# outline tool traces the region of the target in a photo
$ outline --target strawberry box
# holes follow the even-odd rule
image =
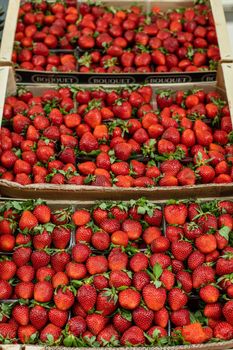
[[[132,2],[126,1],[105,1],[98,3],[72,2],[72,7],[67,0],[66,14],[59,21],[66,19],[66,23],[59,22],[54,31],[53,20],[48,15],[45,20],[38,17],[39,29],[36,33],[34,46],[32,49],[31,34],[24,35],[24,30],[32,30],[34,14],[39,8],[45,12],[45,8],[55,14],[61,10],[58,6],[49,1],[46,6],[34,4],[32,8],[27,3],[20,11],[27,11],[25,24],[20,21],[17,26],[17,15],[21,2],[13,0],[10,4],[6,20],[0,55],[0,60],[3,64],[12,65],[12,61],[16,63],[16,75],[19,83],[43,83],[114,84],[147,83],[155,84],[180,83],[203,81],[213,81],[216,77],[216,66],[218,61],[227,62],[232,60],[232,56],[224,14],[222,5],[216,0],[206,1],[207,9],[203,3],[181,0],[173,2],[169,1],[145,2],[138,0],[130,11],[129,18],[124,21],[122,37],[118,24],[114,25],[114,30],[109,27],[110,37],[107,28],[113,17],[114,23],[118,23],[121,16],[128,16],[126,9],[130,8]],[[197,21],[193,20],[194,14],[190,15],[194,6],[203,13]],[[213,18],[206,22],[205,18],[208,14],[208,7],[212,10]],[[94,20],[90,19],[91,8],[95,8],[96,15]],[[70,53],[56,54],[57,49],[70,50]],[[180,46],[179,56],[174,55],[175,49],[173,45]],[[43,25],[48,29],[49,33],[48,37],[44,38]],[[104,11],[105,18],[99,21],[99,16]],[[183,18],[183,14],[186,8],[191,8]],[[14,49],[14,41],[16,31],[16,49]],[[175,43],[178,32],[179,43]],[[189,38],[183,36],[186,30]],[[131,38],[136,31],[135,39]],[[165,19],[171,17],[166,24]],[[109,43],[114,39],[114,45]],[[194,38],[194,44],[189,44]],[[168,35],[168,26],[171,33]],[[116,46],[115,39],[119,41]],[[139,16],[141,10],[143,15]],[[182,24],[186,23],[183,29]],[[64,26],[64,31],[60,28]]]
[[[198,197],[202,196],[213,197],[223,195],[228,196],[232,194],[231,161],[231,134],[232,102],[231,83],[233,78],[232,64],[224,63],[219,69],[217,82],[199,84],[159,85],[151,87],[93,87],[91,91],[79,86],[63,87],[35,85],[28,86],[29,90],[19,88],[17,98],[13,96],[16,91],[12,71],[9,67],[0,69],[2,89],[6,93],[1,95],[2,117],[2,142],[0,190],[2,195],[27,198],[57,198],[58,193],[69,199],[86,199],[137,198],[142,195],[155,199]],[[176,108],[173,112],[174,119],[168,115],[169,109],[163,104],[176,102]],[[175,165],[175,173],[171,174],[167,164]],[[204,127],[206,138],[200,138],[200,129]],[[209,99],[205,104],[199,104],[199,99]],[[183,114],[182,121],[176,118],[178,113]],[[44,114],[43,118],[37,116],[38,112]],[[17,107],[14,111],[12,106],[17,102]],[[88,104],[83,103],[88,96]],[[205,114],[204,120],[198,119]],[[126,111],[122,119],[122,111]],[[202,170],[208,171],[208,176]]]
[[[16,244],[12,257],[1,255],[0,266],[0,328],[0,343],[29,343],[25,349],[32,350],[38,346],[81,347],[97,347],[101,346],[116,347],[139,346],[159,348],[163,347],[180,350],[196,348],[211,349],[231,349],[233,344],[232,297],[232,237],[233,203],[231,198],[206,199],[178,201],[150,201],[143,198],[136,201],[69,202],[68,210],[72,213],[72,223],[75,228],[75,238],[70,249],[66,253],[69,258],[65,262],[63,250],[52,252],[31,250],[31,257],[20,252],[31,248]],[[8,233],[6,221],[12,230],[11,234],[16,237],[20,235],[22,224],[29,229],[23,234],[32,236],[38,225],[47,225],[50,220],[54,223],[54,215],[49,216],[47,212],[56,210],[55,220],[63,215],[58,215],[57,209],[67,208],[67,201],[50,201],[44,202],[15,200],[11,202],[7,199],[1,198],[1,237],[3,241]],[[95,236],[100,233],[104,234],[101,240],[96,240]],[[43,253],[48,256],[49,261],[45,264]],[[122,239],[124,233],[129,240]],[[33,255],[38,252],[37,260]]]

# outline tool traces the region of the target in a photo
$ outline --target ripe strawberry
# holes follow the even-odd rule
[[[209,266],[202,264],[195,268],[192,275],[193,284],[193,288],[199,288],[203,285],[214,282],[215,280],[215,272],[213,268]]]
[[[44,343],[48,343],[46,344],[52,345],[59,339],[61,335],[62,329],[58,327],[53,324],[50,323],[46,325],[45,328],[43,328],[40,334],[40,340]]]
[[[71,236],[71,230],[68,228],[67,228],[60,226],[56,226],[52,232],[51,236],[54,247],[58,249],[65,249],[69,244]]]
[[[22,231],[26,229],[30,230],[31,229],[38,225],[38,221],[36,217],[30,211],[26,210],[27,211],[24,211],[19,221],[19,227]]]
[[[223,321],[219,321],[214,328],[214,337],[220,339],[224,340],[228,340],[232,339],[233,335],[233,326],[228,323]]]
[[[29,262],[31,257],[32,252],[31,248],[27,247],[18,247],[14,252],[12,257],[15,264],[19,267],[23,266]]]
[[[51,212],[50,208],[47,205],[41,204],[35,207],[33,211],[33,215],[37,218],[38,222],[42,224],[45,224],[49,222],[51,217]]]
[[[112,325],[109,325],[106,327],[98,334],[97,341],[102,345],[106,343],[117,346],[119,343],[119,336],[116,330]]]
[[[93,333],[91,334],[97,335],[104,329],[108,321],[107,318],[100,314],[95,313],[87,315],[86,320],[87,325],[88,329]]]
[[[101,274],[108,271],[108,262],[105,256],[90,256],[87,260],[86,265],[87,271],[88,269],[89,274],[93,275],[97,274]]]
[[[221,319],[222,313],[222,307],[220,303],[213,303],[209,304],[206,304],[204,308],[204,316],[210,319],[219,320]]]
[[[25,305],[15,305],[12,311],[12,315],[17,323],[22,326],[25,326],[29,324],[29,307]]]
[[[0,279],[3,280],[9,281],[10,279],[14,277],[15,273],[16,273],[17,267],[14,261],[6,260],[0,262]]]
[[[73,335],[77,337],[82,335],[85,332],[86,328],[86,321],[80,316],[77,316],[70,318],[67,324],[67,329],[68,333]]]
[[[229,301],[227,301],[225,305],[223,307],[222,312],[226,320],[229,324],[233,325],[233,318],[232,314],[233,306],[233,301],[231,300]]]
[[[181,310],[173,311],[171,314],[171,321],[174,325],[178,327],[182,327],[186,325],[190,324],[190,312],[186,309],[179,309]]]
[[[129,288],[120,292],[118,297],[120,306],[124,308],[129,310],[133,310],[139,306],[141,298],[139,292]]]
[[[56,326],[62,328],[66,325],[68,318],[68,313],[67,311],[63,311],[59,310],[56,308],[51,308],[48,313],[49,321]]]
[[[51,300],[53,296],[53,288],[51,283],[46,281],[42,281],[44,282],[37,282],[34,287],[34,299],[38,302],[46,302],[44,303],[51,301]]]
[[[186,293],[190,293],[192,290],[192,278],[190,273],[186,271],[182,271],[182,270],[177,272],[176,277],[179,282],[182,286],[182,288]]]
[[[135,309],[134,309],[132,314],[133,320],[136,326],[137,326],[143,330],[145,331],[149,329],[151,326],[154,318],[154,314],[152,310],[145,309],[145,308],[140,306]]]
[[[200,252],[206,254],[213,252],[217,247],[217,242],[215,236],[211,234],[204,234],[195,239],[195,245]]]
[[[30,309],[30,313],[29,316],[31,324],[38,330],[42,329],[46,324],[48,320],[48,314],[45,308],[39,305],[36,305]]]
[[[125,346],[125,345],[129,344],[133,346],[140,345],[144,345],[145,343],[145,338],[143,332],[140,328],[136,326],[133,326],[124,332],[120,340],[121,344],[121,345]]]
[[[206,334],[205,333],[200,323],[192,323],[192,324],[184,326],[181,331],[182,337],[183,335],[184,340],[192,344],[201,344],[207,340]]]
[[[176,241],[178,242],[173,242],[171,246],[171,251],[173,255],[177,260],[184,261],[188,258],[191,253],[193,249],[191,243],[184,241]]]
[[[59,288],[54,295],[54,302],[57,308],[62,311],[65,311],[71,308],[71,307],[74,303],[75,300],[74,295],[68,288],[64,287],[65,288]]]
[[[0,335],[3,339],[5,338],[12,339],[16,338],[16,330],[14,326],[8,323],[0,323]]]
[[[20,343],[24,344],[33,343],[35,342],[38,334],[36,328],[31,325],[27,325],[25,326],[19,326],[18,331],[18,336]]]
[[[187,304],[188,300],[187,296],[183,291],[178,288],[174,288],[170,291],[169,292],[168,297],[168,301],[170,308],[174,311],[180,310],[182,308]]]
[[[78,301],[85,311],[87,312],[94,308],[96,302],[97,294],[96,289],[92,286],[88,284],[84,284],[86,285],[82,285],[78,290],[77,297],[76,297]]]
[[[131,284],[131,280],[127,273],[123,271],[111,271],[109,277],[109,285],[110,287],[119,288],[123,286],[130,286]]]
[[[211,285],[206,285],[200,289],[199,294],[202,300],[206,303],[215,303],[217,302],[220,295],[219,291],[215,286]]]
[[[173,225],[175,224],[180,225],[184,225],[185,222],[188,214],[187,206],[186,208],[185,204],[179,203],[181,204],[174,204],[166,205],[164,211],[165,218],[168,224],[172,224]]]
[[[157,288],[153,285],[152,284],[148,284],[143,288],[142,293],[143,299],[145,303],[148,308],[154,311],[158,311],[159,310],[164,306],[166,299],[166,291],[165,289],[161,287]]]

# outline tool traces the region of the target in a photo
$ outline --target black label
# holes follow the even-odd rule
[[[78,74],[74,73],[75,74],[71,73],[63,74],[65,73],[37,72],[20,70],[16,70],[16,76],[17,82],[21,83],[25,83],[46,84],[75,84],[79,83],[79,81]]]
[[[17,83],[24,84],[69,84],[93,84],[104,85],[108,84],[111,85],[141,84],[145,83],[150,84],[174,84],[203,82],[211,82],[216,80],[216,72],[195,72],[187,73],[189,72],[177,73],[149,73],[147,74],[143,73],[129,74],[125,73],[119,74],[113,74],[81,73],[63,73],[59,72],[55,73],[51,72],[38,72],[22,70],[16,70],[16,75]]]
[[[192,82],[192,77],[188,75],[185,75],[181,73],[181,75],[175,74],[177,75],[159,75],[161,74],[149,76],[145,78],[145,83],[156,84],[174,84],[187,83]]]
[[[130,84],[135,83],[138,81],[134,78],[136,77],[131,76],[117,75],[119,76],[113,75],[106,75],[104,74],[100,76],[99,75],[95,76],[88,77],[88,83],[97,84],[120,84],[118,85],[125,84]]]

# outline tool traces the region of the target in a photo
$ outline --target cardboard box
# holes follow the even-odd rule
[[[34,83],[41,84],[52,84],[56,83],[61,84],[119,84],[142,83],[159,84],[184,83],[204,81],[214,81],[216,78],[216,71],[191,72],[173,73],[175,72],[159,73],[150,73],[146,74],[142,73],[115,73],[111,74],[107,73],[100,74],[96,73],[85,73],[73,72],[69,73],[29,71],[29,70],[16,69],[16,73],[17,81],[22,84]],[[11,59],[14,43],[14,37],[16,28],[17,18],[20,0],[11,0],[7,14],[0,53],[0,61],[7,65],[12,65]],[[215,20],[216,29],[220,51],[221,58],[221,62],[228,62],[233,61],[233,57],[222,4],[219,0],[208,0]],[[193,6],[193,0],[163,0],[150,2],[145,2],[141,0],[137,0],[133,2],[142,7],[149,13],[153,5],[159,6],[163,10],[173,8],[188,7]],[[116,6],[127,8],[133,3],[129,0],[123,1],[124,0],[115,1],[111,0],[107,1],[103,0],[103,4]]]
[[[4,180],[0,180],[0,191],[2,195],[10,197],[29,198],[44,198],[55,199],[62,198],[71,200],[114,199],[126,200],[130,198],[138,198],[145,195],[148,199],[158,200],[159,199],[199,197],[216,197],[233,195],[233,183],[227,184],[200,184],[192,186],[161,187],[147,188],[127,188],[111,187],[107,188],[92,186],[62,185],[44,184],[32,184],[23,186],[14,182]],[[228,100],[232,121],[233,119],[233,92],[232,88],[233,74],[233,64],[225,63],[220,66],[218,73],[217,82],[197,84],[181,84],[168,86],[174,89],[182,89],[187,90],[195,87],[202,88],[206,91],[218,90],[222,96]],[[0,122],[1,122],[4,97],[4,90],[6,95],[12,94],[16,87],[14,81],[12,81],[12,70],[7,66],[6,68],[0,68],[0,79],[2,90],[0,105]],[[42,92],[47,87],[42,85],[31,85],[30,88],[33,93],[38,94]],[[156,85],[156,89],[168,88],[169,87],[162,85]],[[56,86],[52,85],[49,87],[53,88]]]
[[[233,340],[228,341],[210,342],[208,343],[195,345],[189,344],[173,346],[164,345],[163,349],[168,350],[218,350],[233,349]],[[22,344],[24,345],[16,344],[11,344],[9,345],[0,345],[0,350],[50,350],[54,349],[59,350],[68,350],[75,349],[59,345],[51,346],[39,344],[32,345]],[[60,201],[61,200],[56,201],[48,200],[47,205],[52,209],[57,209],[69,206],[73,207],[73,210],[82,208],[90,210],[95,202],[93,201],[84,202],[82,201],[72,201],[68,203],[64,200]],[[159,205],[163,208],[165,204],[164,200],[152,201],[152,204]],[[165,233],[167,224],[163,215],[163,219],[161,224],[163,227]],[[171,321],[169,320],[167,328],[168,334],[169,336],[171,333]],[[10,200],[6,198],[1,198],[0,205],[3,204]],[[125,347],[117,347],[117,349],[124,350],[129,350],[133,348],[129,347]],[[145,346],[143,347],[135,347],[136,350],[142,349],[145,350],[149,348],[149,346]],[[190,296],[193,300],[198,300],[198,296],[194,294]],[[211,198],[200,198],[200,202],[211,200]],[[153,346],[153,350],[161,350],[161,346]],[[219,200],[227,199],[232,201],[232,198],[215,198]],[[10,300],[5,300],[4,302],[9,304]],[[110,350],[116,349],[116,348],[110,346]],[[94,349],[91,347],[87,347],[88,350]],[[20,199],[15,199],[18,201],[23,201]],[[73,246],[75,243],[73,240]],[[100,349],[104,349],[103,347]]]

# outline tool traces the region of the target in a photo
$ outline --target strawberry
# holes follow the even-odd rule
[[[28,326],[20,326],[18,329],[18,336],[20,343],[24,344],[33,343],[34,343],[36,339],[38,334],[37,333],[36,328],[31,325],[26,325]]]
[[[165,289],[161,287],[157,288],[153,285],[152,284],[148,284],[143,288],[142,293],[143,299],[145,303],[148,308],[154,311],[158,311],[159,310],[164,306],[166,299],[166,293]]]
[[[67,311],[63,311],[59,310],[56,308],[51,308],[48,313],[49,321],[56,326],[61,328],[64,327],[67,322],[68,318],[68,313]]]
[[[130,269],[134,272],[138,272],[142,270],[146,270],[148,266],[148,258],[142,253],[136,253],[130,260]]]
[[[180,271],[177,272],[176,277],[179,283],[181,283],[182,287],[182,288],[186,293],[190,293],[192,290],[192,278],[190,273],[189,272],[180,270]]]
[[[101,291],[97,296],[96,305],[96,310],[100,312],[103,316],[107,316],[111,314],[115,311],[117,306],[116,303],[116,298],[114,298],[114,293],[113,291],[113,295],[111,290],[103,290],[105,291]]]
[[[233,325],[232,311],[233,307],[233,301],[231,300],[229,301],[225,302],[227,303],[223,306],[222,312],[226,320],[229,324]]]
[[[13,339],[16,338],[16,330],[14,326],[8,323],[0,323],[0,336],[3,338]]]
[[[141,291],[146,285],[150,283],[150,279],[148,273],[144,271],[139,271],[141,272],[136,272],[133,277],[132,281],[133,285],[137,290]]]
[[[79,289],[76,297],[78,301],[85,311],[90,311],[95,306],[97,295],[96,289],[92,286],[87,284],[86,285],[82,285]]]
[[[224,340],[228,340],[232,339],[233,335],[233,326],[228,323],[223,321],[219,321],[214,328],[214,337],[220,339]]]
[[[133,346],[140,345],[144,345],[145,343],[145,338],[143,332],[140,328],[136,326],[132,326],[124,332],[120,340],[121,345],[125,346],[125,345],[129,344]]]
[[[72,215],[72,219],[75,225],[80,226],[86,225],[90,220],[90,213],[86,210],[76,210],[74,214]]]
[[[26,210],[27,211],[24,211],[19,221],[19,227],[22,231],[26,229],[30,230],[31,229],[38,225],[38,221],[36,217],[30,211]]]
[[[174,311],[180,310],[182,308],[187,304],[188,300],[187,296],[183,291],[178,288],[174,288],[170,291],[169,292],[168,297],[168,301],[170,308]]]
[[[97,341],[102,345],[106,343],[116,346],[119,344],[119,336],[116,330],[112,325],[109,325],[106,327],[98,334]]]
[[[73,335],[77,337],[81,335],[85,332],[86,328],[86,321],[80,316],[77,316],[70,318],[67,324],[67,329],[68,333]]]
[[[104,329],[106,325],[108,320],[103,315],[95,313],[87,315],[86,320],[87,326],[90,331],[95,335],[97,335]]]
[[[106,250],[109,248],[110,242],[110,238],[108,233],[104,231],[97,231],[92,235],[91,242],[94,248],[101,251]]]
[[[65,288],[59,288],[54,296],[54,302],[56,306],[59,310],[64,311],[68,310],[74,303],[75,300],[74,295],[68,288],[64,287]]]
[[[25,305],[15,305],[12,311],[12,315],[17,323],[22,326],[27,326],[29,322],[29,307]]]
[[[204,308],[204,315],[210,319],[210,318],[216,320],[220,320],[220,319],[222,315],[222,307],[220,303],[213,303],[209,304],[206,304]]]
[[[100,273],[103,273],[107,271],[108,269],[108,263],[107,259],[103,256],[92,256],[87,259],[86,265],[88,272],[92,275]]]
[[[137,308],[139,306],[141,298],[139,292],[129,288],[120,292],[118,297],[120,306],[124,308],[129,310],[133,310]]]
[[[71,236],[71,232],[70,229],[60,226],[57,227],[56,226],[52,232],[51,236],[54,247],[60,249],[65,249],[68,245],[70,241]]]
[[[174,257],[178,260],[183,261],[187,259],[191,253],[193,249],[191,243],[184,241],[180,240],[180,241],[173,242],[171,246],[171,251]]]
[[[30,313],[29,316],[31,324],[38,330],[42,329],[46,324],[48,320],[48,316],[47,312],[45,308],[39,305],[36,305],[30,309]]]
[[[152,310],[148,310],[140,306],[135,309],[134,309],[132,314],[133,320],[136,326],[137,326],[143,330],[145,331],[149,329],[151,326],[154,318],[154,314]]]
[[[174,325],[180,327],[182,327],[186,325],[190,324],[190,312],[186,309],[179,309],[181,310],[173,311],[171,314],[171,320]]]
[[[109,285],[110,287],[119,288],[123,286],[130,286],[131,284],[131,280],[127,273],[123,271],[111,271],[109,277]]]
[[[200,344],[206,341],[207,339],[206,335],[200,323],[193,323],[189,325],[186,325],[182,328],[181,333],[185,341],[186,341],[192,344]]]
[[[34,299],[38,302],[48,302],[52,299],[53,295],[53,288],[51,283],[46,281],[42,281],[44,282],[37,282],[34,287]]]
[[[202,264],[197,267],[194,270],[192,275],[193,285],[194,288],[200,288],[202,285],[214,282],[215,280],[215,272],[212,267]]]
[[[213,252],[217,247],[217,242],[215,236],[211,234],[205,234],[195,239],[195,245],[200,252],[206,254]]]
[[[185,221],[187,217],[188,213],[187,206],[186,208],[185,204],[179,203],[181,204],[174,204],[166,205],[164,211],[165,218],[168,224],[171,224],[184,225]]]
[[[33,214],[37,219],[40,224],[45,224],[49,222],[51,217],[51,212],[50,208],[46,205],[41,204],[36,206],[33,211]]]
[[[46,344],[52,345],[59,339],[61,335],[62,329],[50,323],[48,323],[42,330],[40,334],[40,340],[44,343],[48,343]]]
[[[13,261],[7,260],[0,262],[0,276],[1,280],[5,280],[7,281],[14,277],[14,276],[16,272],[17,268],[16,264]]]

